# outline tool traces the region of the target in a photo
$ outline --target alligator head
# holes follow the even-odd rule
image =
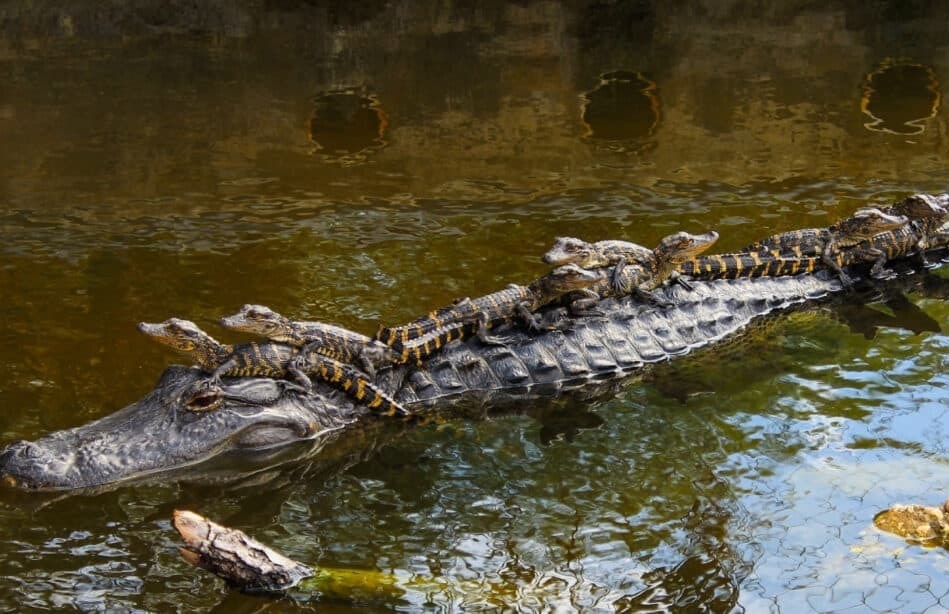
[[[206,375],[197,369],[173,366],[167,368],[153,390],[134,403],[114,413],[86,425],[53,433],[31,442],[21,441],[10,444],[0,454],[0,483],[21,488],[52,490],[96,487],[197,464],[232,450],[257,450],[282,446],[338,429],[357,417],[350,404],[316,394],[305,395],[289,390],[279,381],[261,378],[230,380],[218,387],[208,389]]]

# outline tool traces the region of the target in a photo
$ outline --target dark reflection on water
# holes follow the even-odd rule
[[[363,95],[351,90],[323,93],[315,101],[315,109],[309,123],[310,137],[316,144],[322,154],[328,158],[353,163],[363,161],[366,154],[385,145],[384,136],[388,123],[388,119],[378,100],[370,95]]]
[[[942,96],[940,84],[931,67],[910,62],[886,60],[881,67],[867,76],[860,108],[873,120],[864,126],[870,130],[903,135],[914,135],[922,133],[926,128],[927,122],[937,114]]]
[[[451,301],[531,279],[545,270],[538,258],[557,235],[629,238],[648,245],[674,230],[718,230],[723,251],[781,230],[827,224],[863,205],[886,203],[914,191],[946,190],[946,131],[940,92],[948,70],[945,7],[880,1],[839,7],[744,6],[696,1],[670,7],[660,3],[382,3],[148,4],[102,10],[89,2],[9,5],[0,20],[0,263],[0,432],[4,442],[87,422],[142,396],[173,356],[138,335],[133,323],[179,315],[207,326],[247,301],[369,332]],[[177,561],[169,520],[174,507],[191,508],[242,528],[309,562],[397,574],[406,594],[379,606],[645,609],[924,610],[949,592],[948,560],[906,549],[871,529],[873,514],[898,500],[921,503],[946,480],[945,271],[908,295],[881,296],[873,306],[823,309],[779,319],[731,343],[668,365],[599,397],[536,402],[489,415],[475,407],[441,426],[335,445],[318,460],[262,469],[242,482],[174,480],[65,499],[0,492],[0,607],[255,611],[263,602],[234,593]]]
[[[659,100],[655,93],[656,84],[637,73],[625,71],[617,71],[603,75],[597,87],[583,95],[581,110],[581,117],[591,138],[615,141],[630,140],[641,140],[651,136],[659,120],[660,114]]]

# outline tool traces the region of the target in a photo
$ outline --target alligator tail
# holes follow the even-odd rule
[[[414,414],[380,390],[353,366],[341,362],[317,352],[309,352],[302,356],[302,361],[298,366],[300,370],[307,374],[316,376],[323,381],[341,390],[378,414],[388,416],[395,416],[405,418],[412,418]]]
[[[455,323],[434,330],[417,338],[404,341],[397,338],[392,347],[395,354],[395,364],[405,364],[412,362],[421,365],[423,359],[433,354],[452,341],[464,338],[470,335],[473,329],[473,325],[466,323]]]

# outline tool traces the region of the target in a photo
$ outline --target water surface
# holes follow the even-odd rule
[[[944,9],[875,2],[845,8],[745,7],[702,2],[621,4],[552,3],[455,5],[369,2],[356,7],[275,2],[244,10],[225,3],[174,11],[147,4],[108,12],[76,2],[7,9],[0,19],[0,317],[0,435],[5,442],[85,423],[142,396],[175,357],[136,333],[135,322],[186,316],[206,327],[247,301],[371,333],[378,322],[397,323],[463,295],[476,296],[544,273],[539,257],[557,235],[632,239],[650,246],[669,232],[718,230],[724,251],[780,230],[828,223],[860,206],[947,188],[947,128],[941,97],[949,72]],[[601,401],[567,399],[406,433],[375,452],[329,465],[297,466],[262,474],[250,485],[195,485],[175,480],[62,499],[4,492],[0,497],[0,608],[255,610],[266,605],[178,562],[169,514],[187,507],[244,529],[308,563],[390,572],[407,581],[435,578],[441,588],[368,604],[403,609],[465,607],[828,611],[945,609],[949,566],[945,552],[911,547],[872,528],[872,515],[896,502],[940,503],[949,472],[946,460],[945,294],[917,292],[908,301],[845,313],[825,309],[792,315],[729,346],[679,361]],[[359,607],[364,601],[326,604],[312,596],[299,607]]]

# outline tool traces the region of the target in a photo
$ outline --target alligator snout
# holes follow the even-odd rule
[[[29,441],[22,440],[10,444],[0,452],[0,481],[5,485],[13,487],[30,487],[33,486],[24,479],[24,467],[38,465],[44,454],[40,447]]]

